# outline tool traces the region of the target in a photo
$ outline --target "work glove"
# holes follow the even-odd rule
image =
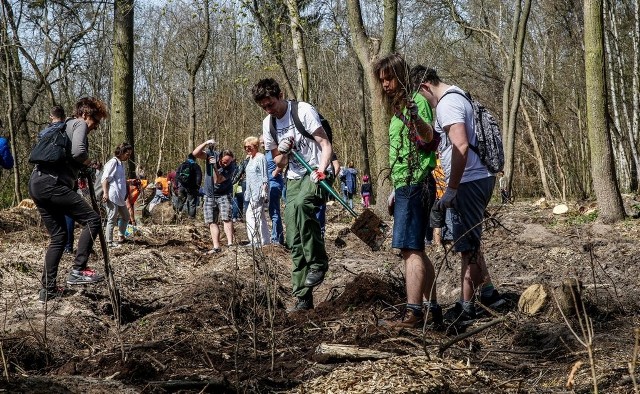
[[[387,202],[388,212],[390,216],[393,216],[394,212],[395,198],[395,190],[392,190],[388,197]]]
[[[316,169],[317,170],[312,171],[310,175],[310,178],[313,183],[317,183],[320,181],[325,179],[327,177],[326,176],[324,172],[320,172]]]
[[[439,211],[443,211],[449,208],[453,207],[454,203],[457,193],[457,189],[453,189],[448,187],[447,188],[441,199],[434,204]]]
[[[259,194],[260,199],[266,200],[268,196],[267,193],[267,188],[264,186],[263,186],[260,191],[260,196]]]
[[[278,151],[282,154],[288,154],[291,150],[293,148],[294,142],[294,138],[292,137],[285,137],[279,142],[278,147]]]
[[[206,144],[209,145],[215,145],[216,143],[214,139],[210,139],[206,141]]]
[[[407,108],[409,113],[410,119],[413,121],[417,121],[415,120],[419,119],[418,107],[415,102],[416,101],[410,100],[409,100],[407,104]]]

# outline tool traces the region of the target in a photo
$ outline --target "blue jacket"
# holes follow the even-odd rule
[[[8,139],[4,137],[0,137],[0,166],[5,169],[9,170],[9,169],[13,168],[14,164],[14,159],[12,155]]]

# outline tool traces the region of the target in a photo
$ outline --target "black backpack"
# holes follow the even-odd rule
[[[189,189],[195,187],[196,170],[193,168],[193,164],[189,162],[185,162],[179,166],[176,172],[176,178],[179,184],[185,188]]]
[[[55,123],[43,129],[38,140],[32,150],[29,157],[29,162],[33,164],[38,164],[53,165],[66,164],[71,156],[71,142],[66,131],[67,121]]]
[[[298,112],[298,101],[294,100],[290,100],[291,106],[291,113],[294,124],[297,130],[305,137],[309,139],[314,139],[310,133],[306,130],[304,126],[300,120]],[[327,135],[329,142],[332,143],[332,129],[328,121],[318,112],[319,117],[323,128]],[[271,118],[270,133],[274,142],[277,142],[276,122],[276,118],[272,114]]]

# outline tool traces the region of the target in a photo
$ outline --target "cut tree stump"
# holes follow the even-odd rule
[[[518,302],[518,310],[522,313],[532,316],[541,312],[549,303],[550,295],[550,291],[546,285],[540,284],[533,284],[526,289],[522,294]]]
[[[357,347],[352,345],[334,344],[321,343],[316,349],[312,359],[317,362],[324,363],[349,360],[348,361],[378,360],[395,356],[395,354],[387,352],[383,352],[371,349]]]
[[[565,279],[562,283],[552,288],[546,284],[534,284],[528,287],[522,294],[518,302],[518,309],[520,312],[531,316],[540,313],[550,313],[552,315],[559,315],[555,312],[561,311],[566,316],[574,316],[576,312],[582,310],[582,300],[581,298],[582,284],[574,279]]]

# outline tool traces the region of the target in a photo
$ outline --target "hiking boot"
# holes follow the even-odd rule
[[[64,289],[59,287],[58,288],[50,289],[48,290],[44,288],[40,289],[39,294],[39,300],[41,303],[45,303],[55,298],[61,297],[63,293]]]
[[[445,321],[454,324],[469,324],[476,319],[476,315],[475,308],[470,311],[465,311],[463,308],[461,303],[456,302],[456,304],[446,312],[443,317]]]
[[[307,275],[304,283],[305,287],[314,287],[320,285],[323,281],[325,276],[325,272],[313,269],[310,269],[310,270]]]
[[[425,313],[426,319],[426,326],[431,328],[438,329],[443,327],[443,314],[441,306],[437,305],[436,307],[428,308]]]
[[[379,319],[378,324],[393,328],[422,328],[424,324],[424,315],[422,311],[418,311],[418,313],[410,308],[405,308],[391,319]]]
[[[314,308],[313,302],[313,298],[312,293],[308,293],[308,295],[304,297],[298,297],[295,305],[287,310],[287,313],[292,313],[292,312],[309,310]]]
[[[70,273],[67,279],[67,284],[74,285],[96,283],[104,280],[104,276],[89,268],[85,268],[84,270],[77,270],[73,269]]]
[[[504,304],[507,301],[503,298],[495,288],[490,296],[485,296],[481,294],[480,297],[479,301],[483,306],[488,307],[494,309]]]

